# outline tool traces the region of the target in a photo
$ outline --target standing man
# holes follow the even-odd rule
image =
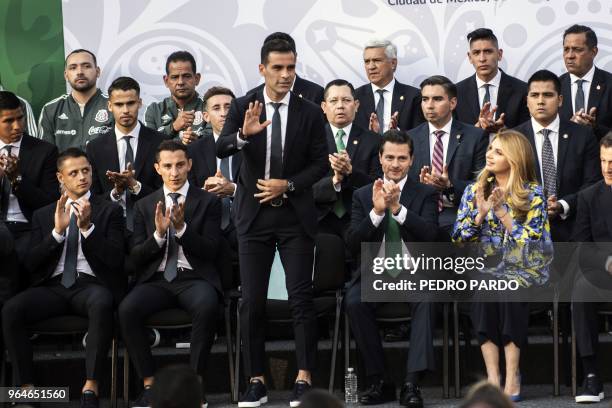
[[[38,125],[39,137],[48,142],[57,146],[60,153],[70,147],[77,147],[85,151],[87,143],[99,136],[111,132],[112,128],[112,118],[107,109],[107,98],[97,86],[97,80],[100,75],[100,69],[97,65],[96,56],[90,51],[83,49],[77,49],[68,54],[65,61],[64,77],[71,87],[72,91],[53,100],[44,105],[41,111]]]
[[[115,204],[91,195],[91,167],[84,152],[70,147],[57,158],[57,177],[65,190],[59,200],[36,211],[33,218],[32,245],[26,263],[32,275],[32,286],[8,301],[2,311],[4,337],[13,368],[15,386],[32,387],[34,378],[32,347],[27,326],[50,317],[72,314],[87,316],[89,321],[86,349],[86,377],[81,396],[81,408],[98,408],[98,385],[112,340],[114,304],[118,304],[125,291],[127,284],[123,271],[124,251],[124,223],[120,207]]]
[[[320,108],[290,91],[295,70],[296,57],[293,47],[286,41],[277,39],[265,42],[261,50],[260,74],[266,79],[264,89],[233,101],[221,135],[217,143],[217,155],[222,158],[242,151],[243,157],[235,200],[233,205],[238,236],[242,297],[240,316],[245,351],[246,371],[250,378],[248,388],[239,401],[239,407],[255,407],[267,401],[267,393],[264,381],[266,293],[275,251],[277,246],[286,275],[286,282],[295,334],[298,373],[290,402],[292,406],[298,406],[302,395],[311,388],[311,372],[315,366],[317,344],[316,319],[313,301],[312,272],[317,215],[311,186],[327,172],[327,147]]]
[[[30,103],[25,99],[17,95],[16,95],[19,99],[21,104],[22,112],[23,110],[26,120],[26,133],[36,137],[38,133],[37,130],[36,121]],[[0,91],[5,91],[2,85],[0,82]]]
[[[163,78],[165,86],[169,89],[171,95],[162,101],[150,104],[145,111],[145,125],[150,128],[155,129],[165,134],[169,137],[178,139],[186,145],[196,140],[202,136],[207,123],[202,119],[203,103],[196,89],[202,76],[196,70],[196,63],[192,54],[187,51],[176,51],[169,55],[166,61],[166,74]]]
[[[560,118],[591,127],[599,140],[612,129],[612,74],[596,67],[593,62],[598,52],[598,42],[596,34],[591,28],[581,25],[573,25],[564,32],[563,39],[563,57],[567,72],[560,77],[561,85],[561,94],[565,101],[560,110]]]
[[[112,201],[117,202],[123,207],[126,218],[127,231],[133,231],[133,207],[135,202],[161,187],[161,180],[159,176],[154,170],[155,152],[160,143],[165,139],[164,135],[142,125],[138,120],[138,112],[142,104],[140,97],[140,86],[135,80],[129,77],[119,77],[113,81],[108,90],[109,97],[108,108],[114,118],[114,123],[113,131],[91,142],[87,147],[87,152],[93,167],[93,180],[92,191],[96,194],[103,194]]]
[[[577,204],[577,193],[602,178],[597,163],[597,142],[591,128],[574,123],[559,117],[559,110],[564,100],[559,79],[553,72],[542,70],[534,73],[528,81],[528,93],[527,104],[532,119],[515,128],[526,136],[531,143],[537,158],[536,175],[543,186],[544,194],[547,198],[547,206],[551,229],[551,234],[554,242],[569,242],[573,230]]]
[[[408,132],[414,141],[414,161],[409,174],[412,180],[433,186],[438,192],[439,225],[443,233],[439,238],[445,240],[449,238],[456,218],[457,209],[465,188],[484,166],[488,139],[484,131],[466,123],[453,119],[453,112],[457,104],[457,87],[445,76],[433,76],[426,79],[421,83],[422,109],[426,122]]]
[[[163,179],[163,187],[138,202],[135,209],[135,227],[131,242],[131,260],[137,267],[136,284],[119,306],[119,320],[128,351],[144,386],[143,394],[133,403],[131,407],[150,407],[155,369],[145,325],[147,318],[156,312],[178,306],[187,311],[192,318],[190,365],[203,380],[209,355],[214,339],[219,304],[222,294],[220,279],[214,264],[220,233],[220,205],[215,196],[195,186],[191,186],[187,180],[191,165],[186,146],[175,140],[166,140],[157,148],[155,169]],[[206,406],[205,397],[202,403]]]
[[[469,43],[468,59],[475,70],[475,74],[457,83],[457,106],[455,110],[455,117],[460,121],[480,127],[490,134],[494,134],[504,127],[511,128],[519,125],[530,118],[525,102],[527,91],[526,83],[503,72],[498,65],[502,59],[503,51],[499,47],[497,38],[491,29],[479,28],[466,35]]]
[[[355,122],[362,127],[381,134],[386,130],[398,128],[404,130],[411,129],[424,121],[420,108],[420,95],[418,89],[401,83],[393,77],[397,67],[397,47],[388,40],[370,40],[365,46],[363,55],[366,74],[370,82],[356,89],[356,97],[360,102],[360,108],[357,113]]]

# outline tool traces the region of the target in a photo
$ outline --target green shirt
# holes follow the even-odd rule
[[[145,110],[145,126],[151,128],[175,138],[180,139],[181,132],[175,132],[172,126],[178,115],[178,107],[171,95],[160,102],[151,103]],[[203,101],[196,91],[195,97],[183,108],[187,111],[194,111],[195,117],[192,127],[192,131],[200,138],[203,134],[207,124],[204,120],[202,115],[203,109]]]

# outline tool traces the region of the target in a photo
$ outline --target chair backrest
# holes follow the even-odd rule
[[[339,289],[344,285],[346,264],[345,261],[345,245],[343,240],[338,236],[331,234],[324,234],[322,233],[317,235],[315,244],[316,246],[314,268],[314,287],[315,293]]]

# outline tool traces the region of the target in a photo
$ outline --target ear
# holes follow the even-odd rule
[[[112,112],[111,96],[109,94],[109,98],[107,102],[108,111]]]
[[[503,56],[503,49],[499,49],[498,52],[498,61],[501,61]]]
[[[397,58],[393,58],[391,59],[391,63],[393,71],[394,72],[395,72],[397,67]]]
[[[203,110],[202,113],[203,115],[203,119],[207,122],[209,123],[210,121],[210,117],[209,113],[205,110]]]
[[[163,75],[163,79],[164,85],[168,88],[169,88],[168,81],[169,80],[168,75]]]
[[[561,107],[563,103],[563,95],[561,94],[559,94],[559,102],[558,106]]]
[[[101,73],[101,71],[99,67],[96,67],[96,78],[99,78]]]
[[[258,68],[259,72],[262,77],[265,76],[265,65],[263,64],[259,64]]]
[[[357,112],[360,105],[359,99],[358,101],[356,98],[355,103],[355,111]]]
[[[158,162],[155,162],[154,165],[154,167],[157,173],[161,176],[162,176],[161,169]]]
[[[451,110],[454,110],[456,108],[457,104],[457,97],[453,97],[449,99]]]
[[[142,100],[140,97],[138,100],[138,105],[139,109],[142,108]]]
[[[200,84],[199,83],[201,79],[201,75],[200,73],[196,73],[195,76],[195,84],[196,86]]]

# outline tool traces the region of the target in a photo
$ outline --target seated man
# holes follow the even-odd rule
[[[435,240],[437,233],[437,193],[434,188],[410,179],[407,175],[413,160],[413,142],[406,133],[392,129],[383,135],[379,156],[385,179],[380,179],[357,190],[354,195],[348,241],[356,260],[360,259],[361,242],[430,242]],[[352,331],[365,366],[367,389],[359,398],[361,405],[373,405],[396,400],[395,386],[386,380],[382,343],[376,323],[376,307],[380,304],[361,302],[361,272],[368,270],[368,265],[358,265],[355,269],[345,297],[345,304]],[[423,402],[418,384],[425,371],[434,369],[433,333],[434,323],[434,307],[433,303],[413,302],[411,306],[412,326],[408,356],[406,381],[401,390],[400,405],[416,408],[423,407]]]
[[[190,360],[192,368],[203,378],[206,372],[208,356],[214,340],[217,313],[222,291],[219,276],[214,264],[220,236],[221,207],[218,199],[213,195],[188,183],[187,179],[191,166],[186,147],[180,141],[168,140],[161,143],[157,150],[155,168],[163,180],[163,188],[138,201],[135,207],[134,231],[132,237],[130,257],[137,268],[136,285],[125,298],[119,307],[119,319],[124,340],[138,374],[143,380],[144,390],[141,396],[133,403],[132,407],[149,407],[151,402],[154,366],[145,326],[146,319],[155,312],[174,307],[184,308],[192,317],[191,354]],[[203,396],[203,406],[207,402]]]
[[[124,223],[121,208],[115,204],[91,195],[91,166],[84,152],[76,148],[69,148],[59,156],[57,178],[64,188],[64,192],[58,201],[36,211],[33,217],[32,246],[25,262],[33,277],[32,287],[10,299],[2,310],[3,329],[6,345],[13,368],[13,378],[16,385],[24,387],[32,386],[34,380],[32,348],[27,327],[31,324],[51,317],[69,314],[76,314],[88,317],[89,321],[86,349],[86,378],[81,397],[81,407],[98,408],[98,381],[111,344],[113,321],[113,304],[119,301],[125,290],[123,267],[124,253]]]

